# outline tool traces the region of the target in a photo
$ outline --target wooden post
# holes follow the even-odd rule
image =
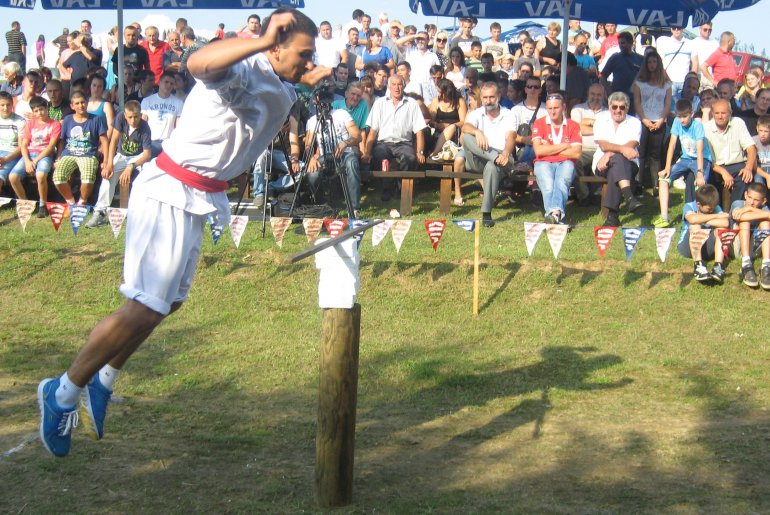
[[[482,221],[476,219],[474,235],[474,264],[473,287],[473,304],[472,309],[473,315],[478,315],[479,311],[479,278],[480,256],[480,228]]]
[[[317,504],[322,508],[344,506],[352,503],[352,493],[358,370],[361,308],[359,304],[355,304],[352,309],[341,309],[333,308],[323,310],[320,368],[318,419],[316,442],[315,494]]]

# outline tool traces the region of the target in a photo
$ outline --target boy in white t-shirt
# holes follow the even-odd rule
[[[152,157],[157,157],[162,149],[162,142],[169,138],[171,134],[176,127],[181,116],[184,102],[172,94],[175,84],[174,74],[170,72],[163,72],[158,84],[158,92],[145,98],[141,102],[142,118],[149,124],[152,135]]]
[[[51,170],[61,132],[61,124],[49,117],[49,102],[40,97],[33,97],[29,102],[32,115],[25,126],[21,137],[20,148],[22,157],[11,172],[9,179],[18,198],[27,199],[21,178],[25,175],[35,175],[37,181],[39,197],[38,218],[43,218],[47,215],[48,175]]]
[[[757,122],[757,135],[753,137],[755,143],[757,148],[757,166],[755,176],[755,182],[759,182],[770,186],[770,115],[760,116]]]

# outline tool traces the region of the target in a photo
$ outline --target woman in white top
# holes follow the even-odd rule
[[[661,168],[661,159],[666,131],[666,117],[670,110],[672,97],[671,84],[663,67],[660,55],[655,51],[648,50],[636,79],[632,86],[633,103],[637,118],[641,121],[643,127],[639,151],[640,157],[640,163],[637,181],[642,185],[646,172],[652,184],[654,195],[657,196],[657,174]]]
[[[516,141],[517,147],[523,147],[517,156],[515,169],[516,168],[522,171],[531,169],[532,163],[535,157],[531,139],[531,124],[537,119],[547,115],[545,104],[541,102],[541,95],[542,85],[539,78],[535,77],[529,77],[526,82],[525,89],[525,99],[519,104],[512,109],[514,116],[517,132]],[[528,129],[521,127],[526,124],[530,126]]]
[[[445,78],[452,81],[458,90],[462,89],[465,85],[465,57],[462,50],[458,47],[453,47],[449,53],[449,60],[446,66]]]

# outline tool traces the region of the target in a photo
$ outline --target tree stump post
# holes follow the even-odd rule
[[[352,494],[359,351],[361,306],[356,303],[352,309],[330,308],[323,310],[319,390],[318,419],[316,441],[315,498],[320,507],[338,507],[352,503]]]

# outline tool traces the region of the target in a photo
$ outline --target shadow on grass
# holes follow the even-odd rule
[[[583,287],[589,284],[598,278],[601,273],[600,271],[594,271],[581,268],[575,268],[562,265],[561,272],[556,279],[556,284],[560,285],[571,276],[576,275],[580,275],[580,279],[579,283],[581,287]]]
[[[500,295],[504,292],[521,268],[521,263],[508,263],[501,266],[508,272],[508,273],[503,281],[487,300],[479,309],[480,313],[484,311],[491,306]]]

